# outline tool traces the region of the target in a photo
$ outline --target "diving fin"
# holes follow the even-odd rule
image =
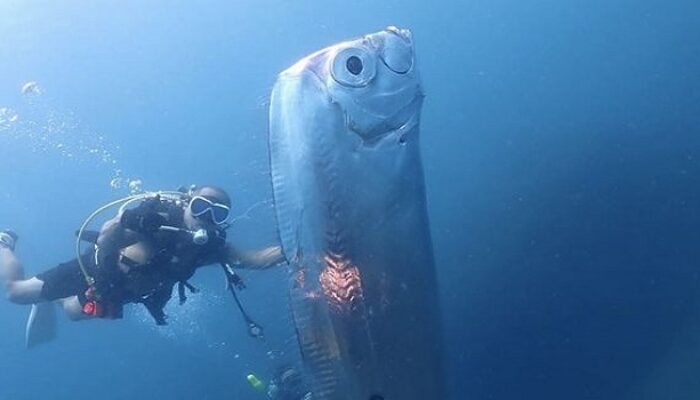
[[[52,341],[57,336],[57,321],[55,308],[53,302],[47,302],[32,305],[28,320],[26,326],[25,342],[27,350],[40,344]]]

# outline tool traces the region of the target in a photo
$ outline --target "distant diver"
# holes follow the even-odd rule
[[[214,186],[193,187],[179,191],[147,193],[128,197],[103,206],[92,214],[77,233],[76,258],[25,280],[24,268],[14,252],[18,236],[11,230],[0,231],[0,275],[4,283],[9,301],[19,304],[32,304],[32,309],[27,325],[27,348],[51,340],[55,335],[55,318],[52,302],[60,303],[71,321],[95,318],[116,319],[122,318],[123,306],[129,303],[142,303],[158,325],[166,325],[166,316],[163,310],[177,284],[180,304],[186,301],[186,289],[193,293],[196,289],[187,282],[199,267],[219,263],[223,268],[232,294],[242,312],[252,336],[262,336],[262,330],[243,310],[234,290],[245,286],[233,269],[240,268],[262,269],[272,267],[284,261],[280,247],[274,246],[256,251],[242,251],[234,247],[226,238],[231,202],[229,195],[221,188]],[[87,225],[99,214],[113,205],[121,205],[116,216],[104,224],[99,232],[87,231]],[[94,244],[85,251],[81,251],[81,240]]]
[[[312,396],[301,373],[295,368],[290,366],[282,366],[277,369],[268,386],[267,395],[271,400],[310,400]]]
[[[308,389],[303,377],[301,373],[295,368],[289,365],[285,365],[277,368],[267,387],[264,382],[254,374],[251,373],[245,376],[251,387],[265,398],[272,400],[311,400],[312,394]]]

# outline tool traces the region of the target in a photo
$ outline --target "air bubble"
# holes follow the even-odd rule
[[[142,180],[140,179],[132,179],[134,180],[130,180],[128,185],[130,194],[137,194],[142,192]]]
[[[3,106],[0,110],[0,131],[9,130],[14,124],[14,123],[18,121],[18,115],[15,111],[11,109]]]
[[[24,95],[33,96],[39,95],[43,92],[36,81],[28,81],[23,85],[21,89],[21,93]]]

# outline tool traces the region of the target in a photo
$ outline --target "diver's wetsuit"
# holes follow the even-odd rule
[[[81,304],[85,302],[85,293],[88,288],[87,282],[81,271],[77,258],[35,275],[38,279],[44,282],[41,292],[41,298],[47,301],[52,301],[76,295],[80,298]],[[90,251],[82,255],[82,260],[86,268],[91,272],[95,271],[94,251]]]
[[[148,235],[148,240],[157,246],[158,252],[146,265],[134,266],[125,274],[117,266],[117,260],[110,260],[107,267],[97,267],[95,259],[95,250],[91,249],[82,255],[82,261],[88,272],[96,281],[96,287],[103,300],[111,304],[116,311],[107,317],[114,318],[121,318],[121,307],[128,303],[143,303],[158,324],[165,324],[164,307],[171,297],[175,284],[180,284],[180,300],[184,302],[184,287],[192,288],[187,283],[199,266],[224,260],[225,231],[218,229],[210,233],[208,242],[203,245],[194,244],[191,237],[186,233],[167,231],[156,231]],[[37,275],[44,283],[41,293],[43,299],[49,301],[77,295],[82,305],[86,303],[88,286],[77,259],[73,259]],[[154,211],[166,216],[168,225],[179,227],[183,226],[183,208],[162,201]],[[146,205],[142,204],[134,210],[144,211],[143,207],[152,207],[146,211],[152,211],[153,203]]]

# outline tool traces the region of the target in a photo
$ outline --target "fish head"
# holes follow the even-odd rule
[[[370,34],[360,38],[339,43],[313,54],[301,61],[296,67],[312,71],[321,82],[332,102],[336,104],[344,115],[347,130],[356,134],[366,142],[373,142],[400,130],[405,131],[407,125],[416,125],[422,102],[423,94],[419,75],[415,63],[414,44],[409,30],[389,27],[382,31]]]

